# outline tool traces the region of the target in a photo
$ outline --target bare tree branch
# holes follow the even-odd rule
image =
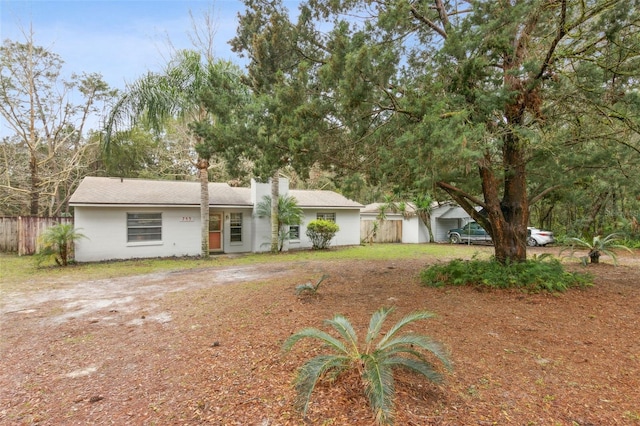
[[[548,188],[544,190],[535,196],[531,197],[529,200],[529,204],[531,205],[539,201],[545,196],[551,192],[558,189],[562,187],[562,185],[555,185],[553,186]]]

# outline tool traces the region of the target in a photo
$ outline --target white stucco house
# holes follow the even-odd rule
[[[196,256],[200,254],[200,183],[189,181],[171,181],[98,177],[85,177],[72,196],[69,203],[74,209],[75,228],[88,238],[78,240],[75,249],[75,259],[80,262],[122,259],[179,256]],[[265,195],[270,195],[270,184],[252,181],[250,188],[232,187],[225,183],[209,183],[209,240],[211,253],[239,253],[268,251],[270,247],[270,219],[256,216],[255,207]],[[308,190],[290,190],[287,179],[280,179],[280,194],[294,196],[304,213],[303,224],[292,229],[297,237],[287,241],[284,249],[311,248],[311,242],[306,236],[306,223],[321,218],[335,221],[341,229],[332,241],[332,246],[356,245],[360,243],[360,209],[364,206],[332,191]]]

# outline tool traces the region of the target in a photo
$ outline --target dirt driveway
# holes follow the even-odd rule
[[[291,273],[281,265],[261,265],[260,267],[248,266],[215,269],[209,268],[197,270],[163,272],[157,273],[84,282],[58,289],[26,294],[18,292],[3,295],[0,301],[0,314],[33,315],[40,316],[45,323],[58,324],[74,319],[86,319],[108,321],[116,321],[109,316],[105,317],[104,312],[134,313],[143,311],[151,313],[146,319],[166,322],[171,319],[166,312],[159,312],[156,300],[164,298],[166,294],[204,288],[212,286],[276,278]],[[41,315],[48,311],[51,315]]]
[[[640,425],[640,268],[635,255],[624,259],[618,268],[608,264],[586,268],[597,278],[595,287],[555,295],[484,291],[468,288],[431,289],[419,286],[417,274],[426,264],[437,260],[300,262],[192,270],[86,282],[41,292],[4,294],[0,303],[0,424],[5,425],[128,425],[372,425],[371,414],[355,383],[347,378],[317,386],[306,421],[293,408],[292,377],[297,367],[319,349],[306,343],[283,355],[280,343],[293,332],[308,326],[323,327],[322,320],[343,312],[360,332],[367,326],[370,314],[381,306],[395,306],[393,321],[413,310],[429,309],[438,316],[420,325],[420,331],[443,343],[449,351],[455,368],[440,386],[400,373],[397,378],[397,425]],[[316,297],[301,298],[294,293],[295,285],[326,273],[330,276]]]

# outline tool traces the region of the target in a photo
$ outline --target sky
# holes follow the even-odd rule
[[[0,0],[0,36],[2,40],[25,41],[24,32],[28,33],[30,26],[33,30],[35,44],[57,54],[64,60],[63,74],[99,72],[111,87],[122,89],[149,71],[159,72],[167,61],[170,51],[168,40],[177,48],[194,48],[188,36],[192,29],[190,10],[196,19],[211,9],[216,23],[215,56],[242,64],[242,60],[232,52],[227,42],[236,35],[237,14],[243,10],[243,4],[237,0]]]

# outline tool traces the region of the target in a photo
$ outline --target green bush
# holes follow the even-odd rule
[[[339,230],[339,226],[335,222],[321,219],[318,219],[310,222],[307,226],[306,234],[311,240],[313,249],[325,249],[329,247],[331,240]]]
[[[359,343],[357,335],[351,323],[342,315],[335,315],[333,319],[324,321],[338,333],[338,338],[316,328],[306,328],[294,334],[285,341],[282,350],[289,351],[296,342],[306,338],[317,339],[330,353],[320,354],[304,363],[297,373],[295,380],[297,395],[296,407],[305,414],[307,410],[311,395],[318,381],[324,378],[334,380],[343,373],[357,371],[365,394],[378,424],[385,425],[393,423],[394,369],[401,368],[423,376],[438,383],[441,379],[441,374],[436,370],[423,351],[430,353],[447,367],[451,368],[448,356],[440,345],[424,335],[412,333],[399,334],[400,330],[413,322],[433,317],[432,312],[420,311],[407,315],[385,333],[380,333],[385,319],[393,310],[389,308],[381,308],[372,315],[363,346]]]
[[[629,248],[630,249],[640,249],[640,239],[626,238],[622,244]]]
[[[531,292],[547,291],[552,292],[562,292],[572,287],[584,287],[592,285],[592,276],[565,271],[559,260],[546,257],[541,257],[532,260],[504,265],[494,260],[484,261],[475,259],[469,260],[456,259],[446,264],[432,266],[422,271],[420,275],[421,281],[425,286],[465,285],[504,289],[509,289],[513,288]]]

